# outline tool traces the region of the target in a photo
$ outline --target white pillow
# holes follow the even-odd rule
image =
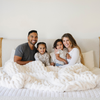
[[[83,53],[82,53],[84,61],[84,65],[90,69],[90,70],[94,68],[94,59],[93,50],[91,50],[91,51]]]
[[[11,61],[15,61],[14,60],[15,49],[12,49],[11,55],[10,58]]]
[[[10,57],[10,59],[5,62],[3,66],[4,68],[6,64],[9,64],[9,60],[11,62],[15,61],[14,60],[15,49],[12,49]]]

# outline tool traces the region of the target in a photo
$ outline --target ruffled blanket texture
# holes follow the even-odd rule
[[[25,65],[20,65],[14,62],[8,61],[3,68],[0,68],[0,86],[6,87],[9,88],[16,88],[18,89],[23,88],[39,90],[57,91],[60,92],[68,91],[81,90],[85,90],[95,88],[99,82],[100,78],[99,80],[100,77],[92,73],[88,68],[81,64],[76,64],[72,66],[69,66],[62,68],[51,66],[49,66],[45,67],[43,63],[39,61],[34,61],[29,63]]]

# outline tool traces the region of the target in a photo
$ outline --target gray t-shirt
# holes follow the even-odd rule
[[[15,53],[15,55],[23,58],[22,59],[21,61],[34,61],[35,60],[34,56],[37,51],[36,47],[35,46],[33,50],[30,49],[30,48],[28,44],[29,43],[25,43],[20,45],[16,48]]]

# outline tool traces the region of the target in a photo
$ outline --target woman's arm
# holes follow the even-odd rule
[[[71,49],[73,50],[70,61],[69,60],[69,64],[66,65],[73,65],[77,63],[80,57],[79,50],[76,48]]]

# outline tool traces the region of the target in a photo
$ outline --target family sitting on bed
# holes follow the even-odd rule
[[[54,51],[50,53],[50,57],[49,55],[47,51],[47,48],[46,43],[42,42],[42,41],[37,44],[37,48],[35,47],[35,43],[36,45],[38,39],[38,35],[37,31],[33,30],[28,33],[28,42],[20,45],[16,48],[14,58],[14,63],[11,59],[6,62],[3,68],[0,69],[0,86],[11,88],[21,89],[21,88],[37,90],[42,90],[60,92],[68,91],[83,90],[92,89],[99,85],[100,81],[100,77],[99,76],[92,73],[87,67],[82,64],[81,63],[82,60],[81,51],[75,40],[72,36],[71,34],[67,33],[62,36],[62,39],[59,39],[55,40],[54,45],[53,44]],[[51,55],[51,61],[49,62],[50,58]]]
[[[19,45],[16,49],[14,58],[14,62],[15,62],[21,65],[24,65],[32,61],[41,61],[46,66],[50,65],[63,67],[69,65],[73,65],[77,63],[82,63],[82,54],[80,49],[75,40],[71,34],[67,33],[62,36],[62,39],[58,39],[54,42],[53,49],[54,47],[54,52],[50,53],[50,58],[49,55],[47,52],[47,48],[46,43],[42,42],[40,42],[37,44],[37,48],[36,49],[35,45],[37,42],[38,38],[38,34],[36,30],[31,30],[28,34],[28,43],[26,43]],[[51,57],[51,61],[50,59]]]

